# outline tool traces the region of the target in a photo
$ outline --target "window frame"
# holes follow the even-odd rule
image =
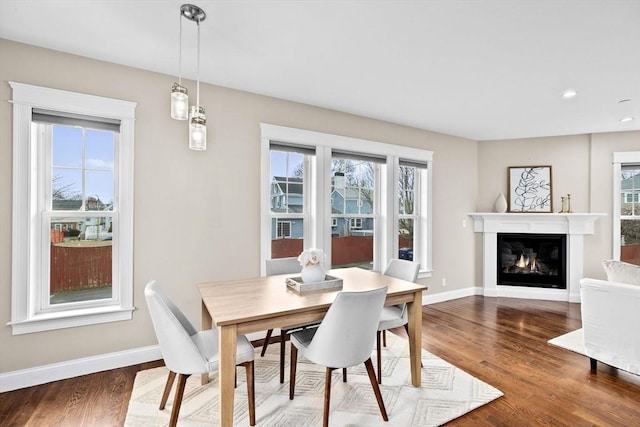
[[[131,319],[133,309],[133,174],[135,102],[120,100],[9,81],[13,94],[13,183],[12,210],[13,214],[12,263],[12,305],[10,326],[14,335]],[[118,219],[119,235],[113,246],[113,290],[112,298],[103,303],[98,304],[93,300],[55,310],[41,310],[42,287],[41,280],[44,251],[43,247],[49,243],[48,229],[42,226],[46,214],[38,200],[38,189],[45,183],[41,182],[43,164],[37,158],[43,155],[32,135],[32,114],[34,109],[38,109],[118,120],[120,124],[119,148],[117,161],[116,187],[114,197],[119,210],[113,213]]]
[[[613,216],[612,220],[613,252],[613,259],[620,261],[621,253],[621,220],[624,218],[621,216],[622,198],[622,192],[620,179],[623,166],[627,164],[640,164],[640,151],[631,151],[627,152],[613,152]]]
[[[331,161],[333,152],[352,152],[357,154],[377,156],[386,160],[386,166],[380,171],[380,195],[374,199],[379,206],[373,211],[380,212],[381,220],[375,222],[374,271],[383,271],[389,260],[398,257],[398,208],[397,185],[399,177],[399,164],[401,159],[412,159],[416,162],[426,165],[424,183],[421,187],[420,232],[422,237],[416,250],[417,256],[414,262],[420,262],[421,267],[419,277],[430,277],[432,267],[432,187],[433,151],[337,135],[261,123],[261,187],[260,268],[261,274],[265,274],[265,261],[271,257],[270,166],[270,148],[272,142],[282,143],[306,147],[315,150],[315,156],[305,156],[305,162],[309,162],[309,168],[305,163],[305,180],[310,188],[309,213],[305,220],[304,248],[316,247],[322,248],[327,256],[327,267],[330,267],[332,214],[331,209]]]
[[[286,238],[290,238],[291,237],[291,233],[292,221],[283,221],[279,219],[278,219],[276,223],[276,237],[280,239]],[[287,234],[280,232],[285,228],[287,228],[288,232]],[[284,227],[285,224],[288,227]]]

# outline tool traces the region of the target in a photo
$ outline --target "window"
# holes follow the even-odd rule
[[[640,265],[640,152],[616,152],[614,156],[614,206],[613,231],[614,241],[613,246],[615,259],[634,264]]]
[[[640,202],[640,193],[636,192],[637,193],[623,193],[623,203],[626,204],[636,204]]]
[[[270,183],[268,196],[270,200],[268,216],[270,235],[270,258],[280,258],[297,256],[303,250],[304,234],[304,227],[308,221],[309,201],[307,196],[309,192],[308,185],[308,161],[305,161],[305,156],[313,156],[313,151],[306,148],[274,143],[271,147],[269,154],[269,176],[268,180]]]
[[[354,230],[358,230],[362,229],[362,218],[350,218],[349,223],[349,229]]]
[[[391,258],[405,258],[421,264],[421,277],[428,275],[431,267],[430,238],[431,232],[430,198],[432,151],[425,150],[277,126],[262,123],[262,170],[270,172],[263,175],[262,195],[261,258],[264,267],[264,260],[283,256],[279,245],[274,221],[298,217],[305,223],[297,229],[292,222],[291,235],[298,238],[298,246],[285,256],[297,256],[303,248],[321,247],[327,255],[326,268],[354,266],[382,271]],[[285,200],[295,200],[298,188],[288,187],[283,183],[296,183],[300,180],[300,190],[304,195],[295,209],[275,211],[273,200],[277,195]]]
[[[423,222],[423,216],[421,212],[427,209],[424,198],[420,196],[422,188],[427,188],[428,184],[427,180],[429,176],[426,163],[415,162],[408,160],[400,159],[398,173],[397,201],[398,211],[398,243],[399,249],[398,258],[413,261],[414,257],[414,248],[418,253],[427,251],[425,239],[421,239],[422,231],[427,226]]]
[[[291,222],[289,221],[278,221],[277,226],[278,224],[277,231],[277,237],[280,238],[286,238],[291,237]]]
[[[13,92],[14,126],[14,189],[13,212],[14,221],[12,295],[12,330],[17,334],[129,319],[132,311],[133,201],[133,126],[135,103],[10,82]]]

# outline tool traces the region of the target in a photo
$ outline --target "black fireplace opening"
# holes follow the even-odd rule
[[[497,233],[497,285],[533,287],[543,288],[566,289],[566,236],[562,234],[533,234]]]

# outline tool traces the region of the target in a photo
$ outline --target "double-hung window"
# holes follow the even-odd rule
[[[432,151],[265,124],[262,124],[262,182],[261,263],[264,274],[264,260],[298,255],[303,249],[314,247],[323,249],[327,256],[326,268],[335,268],[355,266],[382,271],[391,258],[400,258],[420,263],[422,278],[431,270],[431,203],[431,167],[433,155]],[[291,237],[284,243],[277,224],[286,220],[291,221]]]
[[[614,258],[626,262],[640,265],[640,152],[615,152],[613,158],[614,175],[613,179],[614,185],[613,234],[614,240],[613,244]]]
[[[13,333],[18,334],[129,319],[132,309],[133,153],[133,126],[135,103],[10,82],[13,91],[14,119],[14,141],[12,320]]]

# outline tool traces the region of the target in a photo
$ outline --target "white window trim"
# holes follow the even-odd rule
[[[323,248],[329,261],[331,257],[331,177],[327,173],[323,183],[309,182],[317,176],[311,172],[312,168],[326,170],[331,161],[332,149],[365,153],[386,157],[389,172],[375,178],[384,180],[386,191],[374,200],[381,205],[375,211],[381,214],[383,221],[376,221],[375,232],[377,239],[374,257],[374,270],[381,271],[390,259],[398,257],[398,222],[390,219],[397,218],[398,204],[395,190],[397,185],[399,159],[410,159],[428,164],[427,173],[422,179],[429,200],[421,200],[420,212],[423,219],[416,225],[424,229],[426,238],[421,243],[421,248],[416,248],[424,255],[418,261],[421,265],[420,277],[428,277],[431,271],[432,261],[431,241],[432,231],[432,173],[433,151],[379,142],[261,123],[261,219],[261,273],[265,274],[265,260],[270,258],[271,238],[270,216],[265,213],[269,211],[270,180],[267,172],[270,168],[270,142],[274,141],[315,147],[315,155],[306,169],[310,174],[309,180],[305,174],[305,182],[310,186],[309,190],[318,191],[309,198],[310,208],[309,212],[317,212],[318,216],[310,213],[309,218],[305,217],[305,248],[314,247]],[[305,188],[305,194],[310,194]]]
[[[632,163],[640,163],[640,151],[633,151],[629,152],[613,152],[613,216],[612,225],[613,229],[612,233],[613,237],[613,259],[620,261],[621,249],[621,241],[620,237],[621,225],[621,217],[620,213],[621,209],[621,185],[620,178],[623,164]]]
[[[133,173],[135,102],[126,101],[30,85],[9,81],[13,94],[13,150],[12,295],[11,320],[8,324],[12,326],[13,335],[131,319],[133,309]],[[36,313],[36,290],[39,265],[37,263],[41,243],[32,231],[39,227],[38,216],[34,214],[37,206],[35,188],[36,157],[31,139],[31,121],[33,108],[72,113],[91,116],[117,119],[121,121],[120,134],[119,176],[117,180],[119,203],[119,250],[114,250],[113,259],[117,267],[114,271],[114,283],[119,283],[119,289],[114,290],[114,301],[111,305],[45,313]]]

